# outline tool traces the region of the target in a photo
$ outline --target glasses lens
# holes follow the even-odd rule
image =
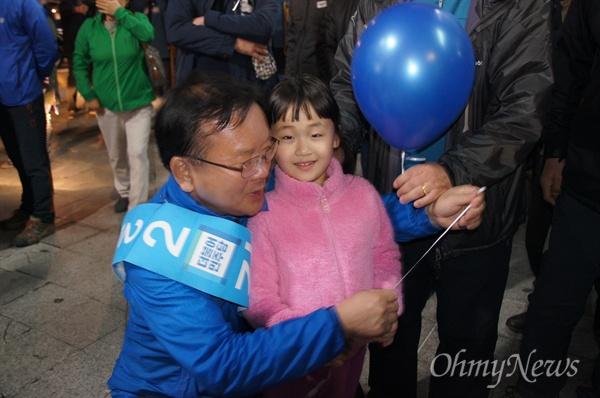
[[[241,174],[243,178],[250,178],[259,172],[262,165],[263,159],[268,165],[272,161],[276,152],[278,141],[274,141],[267,149],[264,155],[255,157],[249,160],[242,164],[241,168],[242,170]]]

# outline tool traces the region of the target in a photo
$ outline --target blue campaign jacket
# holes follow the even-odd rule
[[[49,76],[59,56],[58,47],[44,10],[38,0],[1,0],[0,5],[0,16],[3,20],[0,26],[0,104],[7,106],[19,106],[27,104],[42,95],[42,81]]]
[[[124,293],[130,305],[129,317],[122,350],[108,384],[113,397],[151,396],[156,397],[203,397],[248,396],[277,384],[294,380],[321,367],[343,350],[345,346],[344,334],[334,309],[322,309],[304,317],[284,322],[267,330],[261,329],[251,332],[235,305],[134,265],[125,263],[126,277]],[[172,176],[151,201],[155,203],[167,202],[204,214],[221,217],[200,205],[187,193],[182,193]]]
[[[401,204],[395,192],[381,195],[394,231],[394,238],[396,242],[406,242],[415,239],[432,235],[438,232],[441,228],[434,226],[429,219],[424,208],[415,209],[412,203]]]

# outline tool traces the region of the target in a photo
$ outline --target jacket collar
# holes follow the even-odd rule
[[[312,208],[318,205],[322,205],[324,199],[331,203],[336,201],[343,193],[345,189],[345,183],[344,181],[346,177],[343,173],[340,163],[334,158],[333,158],[326,172],[328,177],[322,186],[315,183],[299,181],[287,175],[277,165],[275,171],[275,189],[272,194],[275,195],[282,195],[294,205],[303,208]]]
[[[167,181],[149,202],[152,203],[170,203],[189,210],[196,212],[200,214],[212,216],[229,220],[246,226],[247,217],[238,218],[238,217],[223,215],[217,213],[198,203],[189,193],[182,191],[172,174],[170,175]]]

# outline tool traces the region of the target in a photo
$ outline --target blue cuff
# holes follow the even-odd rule
[[[433,235],[444,228],[434,226],[429,219],[425,211],[425,207],[417,209],[411,203],[401,204],[395,192],[387,194],[381,195],[394,231],[394,237],[396,242],[406,242],[415,239]]]

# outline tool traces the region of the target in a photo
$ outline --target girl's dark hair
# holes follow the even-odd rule
[[[210,137],[228,127],[236,127],[244,121],[251,106],[256,103],[264,110],[260,95],[252,84],[227,75],[211,73],[195,72],[179,86],[169,91],[165,96],[165,100],[156,117],[155,126],[155,136],[162,163],[168,170],[171,157],[178,156],[205,157],[210,148]]]
[[[284,120],[289,113],[292,121],[299,121],[300,111],[310,119],[316,116],[311,114],[310,107],[315,111],[317,117],[331,120],[335,127],[335,132],[340,139],[340,149],[344,154],[344,161],[342,165],[345,174],[353,174],[355,167],[355,156],[341,133],[340,110],[330,90],[326,84],[315,76],[305,74],[295,77],[289,77],[277,84],[269,96],[267,107],[267,114],[271,126],[280,120]]]

